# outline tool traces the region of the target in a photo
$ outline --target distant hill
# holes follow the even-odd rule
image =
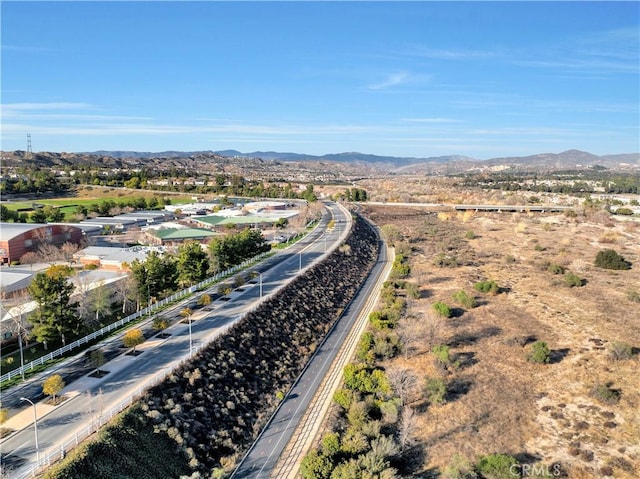
[[[174,151],[152,152],[118,151],[100,151],[81,153],[69,153],[41,152],[33,154],[28,161],[25,151],[2,152],[3,165],[18,166],[28,163],[46,167],[80,165],[88,165],[115,168],[170,168],[201,169],[205,167],[203,171],[212,171],[208,168],[227,171],[233,165],[243,169],[259,166],[275,168],[282,163],[287,163],[290,169],[295,163],[317,171],[330,169],[329,164],[350,170],[361,169],[362,173],[425,174],[443,174],[482,170],[551,170],[601,167],[612,169],[640,170],[640,153],[600,155],[578,150],[570,150],[559,153],[544,153],[519,157],[505,157],[482,160],[459,155],[452,155],[422,158],[385,156],[355,152],[334,153],[319,156],[301,153],[266,151],[242,152],[232,149],[217,151]]]

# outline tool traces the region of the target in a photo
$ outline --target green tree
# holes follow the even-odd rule
[[[28,288],[29,292],[38,305],[37,311],[28,318],[33,326],[32,334],[36,340],[45,344],[59,337],[64,345],[67,337],[77,335],[83,330],[83,321],[76,312],[77,303],[69,301],[74,288],[68,280],[71,270],[65,266],[54,265],[45,271],[37,273]]]
[[[47,218],[45,213],[42,208],[37,208],[30,216],[30,220],[34,223],[45,223]]]
[[[145,340],[144,336],[141,330],[137,328],[128,331],[124,334],[123,338],[123,343],[126,348],[132,348],[132,352],[135,353],[136,351],[136,347],[144,342]]]
[[[176,263],[178,278],[178,282],[182,287],[190,286],[203,280],[207,277],[207,273],[210,267],[208,255],[199,242],[192,241],[181,244],[178,249],[177,254]]]
[[[89,363],[91,367],[95,368],[98,375],[101,371],[100,368],[105,364],[106,360],[105,356],[102,350],[98,349],[90,351],[88,359],[89,359]]]
[[[130,267],[132,276],[135,280],[140,303],[146,298],[149,302],[151,297],[157,297],[167,291],[173,291],[176,287],[176,282],[178,274],[175,259],[169,255],[161,255],[155,251],[151,251],[144,262],[136,260],[131,263]]]
[[[51,397],[54,402],[56,397],[62,390],[65,386],[65,383],[61,375],[55,374],[45,379],[42,385],[43,394]]]
[[[270,246],[266,242],[260,231],[245,228],[243,231],[226,235],[222,238],[217,238],[209,243],[209,251],[213,264],[217,266],[217,271],[224,271],[249,259],[257,255],[270,250]]]

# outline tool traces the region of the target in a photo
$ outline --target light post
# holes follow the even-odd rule
[[[189,357],[192,357],[193,348],[192,347],[192,333],[191,316],[192,312],[190,308],[185,308],[180,313],[182,316],[187,318],[189,330]]]
[[[189,336],[189,357],[192,357],[193,350],[192,343],[192,331],[191,318],[191,314],[188,315]]]
[[[302,267],[302,251],[300,251],[299,254],[299,271],[301,271]]]
[[[21,397],[20,399],[21,401],[25,401],[29,403],[33,406],[34,412],[34,428],[35,442],[35,446],[37,462],[39,463],[39,447],[38,443],[37,422],[37,410],[36,406],[33,401],[25,397]]]
[[[258,272],[259,276],[259,284],[260,298],[262,298],[263,294],[263,284],[262,273],[260,272]]]

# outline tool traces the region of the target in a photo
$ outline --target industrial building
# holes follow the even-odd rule
[[[83,230],[74,226],[62,224],[8,223],[2,222],[0,225],[0,263],[5,264],[9,264],[15,261],[19,261],[24,254],[31,251],[36,252],[41,244],[48,243],[56,246],[60,246],[67,242],[80,245],[84,238]]]

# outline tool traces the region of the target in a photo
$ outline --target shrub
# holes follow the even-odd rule
[[[465,238],[470,239],[474,239],[476,238],[476,234],[471,230],[470,230],[465,233]]]
[[[626,215],[630,216],[634,214],[632,209],[624,207],[620,207],[622,208],[618,208],[615,212],[615,214],[622,215]]]
[[[439,301],[432,304],[432,309],[439,315],[446,318],[450,318],[452,316],[452,312],[450,307],[445,303],[440,301]]]
[[[630,359],[633,355],[633,349],[631,345],[627,343],[615,341],[611,343],[610,350],[610,356],[615,360],[621,360]]]
[[[418,286],[414,283],[406,282],[404,288],[408,297],[414,299],[419,299],[420,297],[420,291]]]
[[[527,356],[527,361],[540,364],[549,363],[550,361],[550,351],[547,345],[544,341],[537,341],[532,344],[530,352]]]
[[[441,378],[435,378],[427,377],[425,383],[424,391],[426,398],[430,404],[444,404],[446,400],[447,387],[445,381]]]
[[[567,286],[570,287],[580,287],[584,285],[584,280],[581,278],[576,274],[572,272],[567,272],[564,277],[564,281]]]
[[[554,274],[564,274],[566,271],[564,267],[558,264],[550,263],[547,268],[547,271]]]
[[[467,459],[459,454],[455,454],[444,469],[442,473],[442,479],[476,479],[478,476],[472,463]]]
[[[611,249],[605,249],[598,252],[595,259],[595,266],[606,269],[619,270],[627,270],[631,268],[631,263],[627,261],[619,254],[615,250]]]
[[[317,450],[313,449],[302,460],[300,467],[300,474],[305,479],[316,479],[329,478],[330,475],[333,468],[333,464],[329,458],[325,456]]]
[[[456,292],[452,294],[453,299],[462,306],[468,309],[476,308],[477,304],[476,299],[465,291],[461,290]]]
[[[445,253],[439,253],[435,258],[433,262],[434,265],[442,268],[445,267],[453,267],[458,266],[458,258],[454,255],[449,255]]]
[[[491,454],[489,455],[481,456],[478,461],[476,467],[481,476],[486,479],[512,479],[520,476],[519,469],[513,466],[518,466],[518,461],[512,456],[501,454]]]
[[[617,404],[620,399],[620,391],[612,389],[606,384],[596,383],[591,390],[590,395],[597,400],[606,404],[613,405]]]
[[[449,346],[440,344],[442,345],[435,345],[432,350],[432,352],[436,360],[443,365],[447,365],[451,362]]]
[[[336,391],[333,395],[333,400],[335,403],[346,411],[348,411],[351,406],[356,398],[356,393],[349,389],[341,388]]]
[[[633,302],[640,303],[640,293],[636,291],[628,291],[627,294],[627,298],[628,300]]]
[[[499,292],[499,288],[496,282],[492,280],[487,280],[485,281],[478,282],[474,284],[474,289],[478,291],[483,293],[496,294]]]

